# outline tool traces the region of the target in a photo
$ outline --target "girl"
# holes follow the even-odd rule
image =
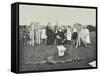
[[[90,40],[90,36],[89,31],[85,25],[85,30],[84,28],[86,36],[85,41],[88,45],[89,44],[91,43]]]
[[[69,45],[71,44],[72,32],[71,28],[68,24],[67,35],[68,46]]]
[[[72,38],[73,42],[74,45],[78,36],[77,29],[76,30],[76,25],[74,25],[73,30]]]
[[[51,23],[48,23],[47,27],[46,25],[46,30],[47,40],[47,44],[48,46],[53,44],[53,39],[54,41],[53,37],[54,33],[51,26]]]
[[[41,31],[41,35],[42,43],[45,44],[46,44],[47,35],[46,34],[46,30],[44,26]]]
[[[85,42],[86,34],[84,28],[83,26],[82,29],[81,27],[78,33],[78,37],[76,47],[77,49],[78,45],[79,47],[82,41],[83,43],[87,48],[86,40]]]

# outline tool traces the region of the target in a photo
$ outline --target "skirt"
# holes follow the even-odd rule
[[[78,36],[77,32],[74,32],[72,35],[72,40],[76,40]]]

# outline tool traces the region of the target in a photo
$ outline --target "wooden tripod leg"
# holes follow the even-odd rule
[[[76,49],[78,47],[79,43],[78,44],[79,40],[78,38],[77,40],[76,45]]]
[[[80,47],[80,42],[81,40],[79,38],[79,45]]]
[[[73,42],[73,46],[75,43],[75,41],[76,43],[78,39],[77,39]]]
[[[83,39],[82,40],[83,42],[86,47],[87,47],[87,45]]]
[[[75,43],[74,39],[72,44],[74,45]]]

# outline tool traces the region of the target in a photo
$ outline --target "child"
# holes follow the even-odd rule
[[[89,31],[86,26],[85,29],[84,28],[86,36],[85,41],[88,45],[89,44],[91,43],[90,40],[90,36]]]
[[[68,46],[69,45],[71,44],[72,33],[71,28],[68,24],[67,35]]]
[[[60,26],[56,35],[57,44],[60,45],[64,43],[61,41],[63,41],[65,36],[64,37],[64,33],[61,27]]]
[[[46,42],[47,37],[46,33],[46,29],[44,28],[42,28],[41,33],[41,38],[44,45]]]
[[[76,47],[76,49],[79,45],[80,47],[81,42],[81,40],[86,47],[87,47],[86,40],[85,42],[86,34],[83,26],[81,29],[80,27],[80,31],[78,33],[78,37]]]
[[[78,36],[77,30],[75,25],[74,24],[73,31],[72,37],[73,43],[74,45]]]

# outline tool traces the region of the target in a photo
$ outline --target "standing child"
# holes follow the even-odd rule
[[[73,30],[72,39],[73,41],[73,43],[74,45],[77,39],[78,35],[76,27],[76,25],[74,25]]]
[[[51,23],[48,23],[47,27],[46,25],[46,29],[47,41],[47,45],[49,46],[53,44],[53,36],[52,38],[53,34],[53,31],[51,25]]]
[[[72,32],[71,28],[68,24],[67,35],[68,46],[69,45],[71,44]]]
[[[86,36],[86,34],[83,26],[78,33],[78,37],[76,47],[77,49],[78,45],[79,47],[82,42],[85,46],[86,47],[87,47],[86,40],[85,42]]]
[[[46,44],[47,35],[46,34],[46,30],[44,26],[41,31],[41,35],[42,43],[45,44]]]
[[[88,45],[89,44],[91,43],[90,38],[89,30],[88,30],[86,26],[85,25],[85,30],[84,28],[86,36],[85,41]]]

